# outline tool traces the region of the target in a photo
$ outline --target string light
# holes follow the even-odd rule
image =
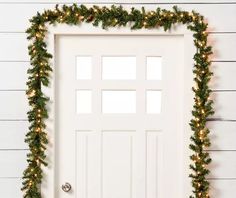
[[[34,97],[36,93],[36,92],[37,91],[33,90],[27,95],[30,97]]]
[[[207,36],[209,34],[205,31],[204,31],[201,33],[205,36]]]
[[[202,47],[203,45],[204,44],[200,41],[199,40],[198,45]]]
[[[203,135],[204,133],[204,131],[202,130],[200,130],[200,135]]]
[[[60,16],[59,21],[62,22],[63,22],[63,18],[64,17]]]
[[[45,29],[44,28],[40,23],[39,28],[41,30]]]
[[[41,86],[45,85],[39,83],[39,77],[48,81],[51,70],[49,62],[50,58],[50,54],[45,49],[46,43],[44,40],[46,30],[45,25],[48,21],[51,24],[60,23],[64,23],[72,25],[78,24],[86,18],[85,22],[92,22],[93,25],[99,25],[97,22],[101,23],[103,28],[113,27],[117,24],[125,25],[131,22],[132,29],[151,28],[163,27],[165,31],[169,30],[171,26],[179,22],[185,24],[192,30],[197,50],[196,56],[194,56],[194,74],[195,84],[193,88],[195,96],[193,111],[193,118],[190,123],[193,133],[191,137],[192,143],[190,146],[194,153],[191,157],[193,163],[191,168],[193,172],[191,174],[194,197],[205,198],[209,198],[209,182],[206,176],[208,172],[207,166],[210,162],[209,153],[203,149],[209,147],[210,143],[208,137],[209,132],[205,125],[205,121],[207,116],[213,113],[212,111],[211,102],[207,103],[207,110],[204,106],[206,100],[210,101],[208,80],[211,76],[211,72],[209,72],[208,67],[211,63],[208,58],[212,51],[210,46],[207,45],[207,25],[204,21],[204,19],[200,14],[192,12],[186,12],[179,10],[176,6],[173,11],[169,11],[162,9],[149,12],[142,11],[135,9],[129,12],[121,7],[114,7],[111,9],[105,7],[99,8],[100,7],[86,8],[83,4],[79,7],[76,5],[68,6],[66,5],[61,9],[57,7],[52,10],[45,10],[42,14],[38,14],[32,19],[38,22],[32,22],[32,27],[27,30],[29,37],[33,43],[30,47],[30,55],[32,59],[32,65],[37,69],[29,71],[30,77],[28,84],[28,89],[27,93],[30,104],[32,108],[29,112],[29,120],[34,128],[27,134],[26,141],[32,146],[35,141],[35,132],[41,132],[36,135],[40,137],[40,143],[35,145],[35,147],[30,146],[30,154],[28,158],[29,165],[26,169],[24,175],[25,181],[23,189],[26,190],[25,197],[40,197],[39,180],[34,178],[42,178],[41,168],[41,164],[46,165],[45,157],[45,153],[47,142],[47,135],[44,131],[45,122],[43,118],[47,116],[46,100],[43,94],[36,94],[41,92]],[[36,174],[31,174],[31,169],[35,171],[38,170]],[[46,54],[43,58],[37,54]],[[36,45],[39,40],[43,45]],[[32,155],[37,157],[32,160]],[[140,17],[135,16],[139,13]],[[105,13],[108,17],[104,17]],[[32,189],[31,185],[34,185]]]
[[[36,37],[38,38],[42,38],[42,35],[40,33],[36,33]]]

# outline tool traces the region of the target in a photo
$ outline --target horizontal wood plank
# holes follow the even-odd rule
[[[235,197],[236,194],[235,189],[236,184],[236,180],[210,180],[211,184],[210,197],[215,198],[231,198]]]
[[[0,62],[0,90],[9,90],[26,89],[27,74],[27,70],[29,66],[29,63],[27,62]]]
[[[213,48],[213,52],[212,61],[235,61],[236,59],[236,52],[235,54],[236,48],[236,33],[228,34],[220,33],[216,33],[218,34],[211,34],[209,38],[209,43]]]
[[[21,186],[22,188],[21,182],[22,182],[20,178],[0,178],[0,196],[3,198],[21,198],[23,197],[23,193],[21,191]]]
[[[0,171],[0,176],[1,178],[6,177],[21,177],[25,168],[26,168],[26,155],[28,151],[26,150],[0,150],[0,162],[1,166]]]
[[[214,105],[213,105],[215,112],[215,113],[211,118],[221,119],[232,120],[236,120],[236,111],[233,109],[236,109],[236,102],[235,104],[236,98],[236,92],[214,92],[211,97],[214,101]]]
[[[209,176],[209,178],[224,179],[235,179],[236,177],[236,151],[211,151],[209,152],[212,159],[212,162],[210,166],[211,173]]]
[[[236,150],[236,122],[230,122],[214,121],[210,121],[212,122],[208,122],[207,125],[211,131],[210,136],[211,142],[212,144],[210,148],[212,150]]]
[[[213,62],[211,69],[213,71],[214,75],[210,83],[210,85],[211,89],[216,90],[236,90],[236,80],[235,76],[236,72],[236,62]]]
[[[28,126],[28,122],[26,121],[0,121],[0,150],[3,149],[24,149],[28,148],[27,144],[24,142],[26,131],[27,133]]]
[[[0,17],[3,17],[8,19],[6,20],[1,20],[0,23],[0,31],[7,32],[25,32],[26,30],[30,25],[30,19],[38,13],[36,12],[43,12],[45,8],[46,9],[51,9],[55,7],[55,4],[48,4],[44,3],[46,4],[2,4],[0,7]],[[8,12],[10,8],[11,12]],[[24,10],[24,12],[21,11]]]
[[[0,112],[0,120],[13,120],[18,119],[22,120],[23,119],[27,119],[27,110],[29,109],[28,106],[27,99],[25,91],[0,91],[0,99],[1,97],[0,107],[1,111]]]
[[[22,33],[0,33],[0,41],[4,47],[0,47],[0,61],[29,61],[28,50],[27,52],[27,47],[29,43],[26,38],[26,34]],[[218,34],[211,34],[210,37],[209,43],[213,46],[214,52],[214,54],[212,58],[213,61],[232,61],[236,60],[236,33],[234,34],[225,34],[222,33]]]
[[[0,20],[0,31],[7,32],[23,32],[30,26],[29,19],[37,13],[37,11],[41,12],[45,9],[51,9],[55,7],[55,3],[63,3],[60,1],[50,1],[50,5],[47,1],[42,1],[42,3],[25,3],[28,1],[24,1],[24,3],[20,4],[2,4],[0,7],[0,18],[7,18],[7,20]],[[193,10],[193,9],[205,16],[209,24],[209,30],[216,32],[236,32],[236,24],[234,23],[226,22],[231,20],[232,18],[236,18],[236,4],[228,4],[230,5],[224,4],[193,4],[182,4],[178,6],[182,9],[189,11]],[[161,1],[155,1],[156,5],[150,5],[146,4],[145,7],[148,9],[154,9],[158,6],[168,9],[172,9],[175,4],[173,1],[169,4],[161,4],[160,5]],[[140,8],[143,4],[134,5],[125,5],[123,6],[129,8],[134,6]],[[224,13],[224,9],[227,13],[223,17],[217,13],[221,12]],[[72,1],[64,1],[67,3],[72,3]],[[169,3],[163,0],[162,3]],[[10,8],[11,12],[8,11]],[[93,0],[89,2],[94,2]],[[106,2],[105,0],[101,2]],[[127,3],[127,1],[124,2]],[[24,12],[21,11],[24,10]]]
[[[28,50],[27,48],[29,43],[28,42],[26,38],[26,34],[24,33],[0,33],[0,44],[1,42],[0,51],[0,61],[29,61]]]

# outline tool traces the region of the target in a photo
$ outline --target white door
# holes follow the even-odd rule
[[[184,44],[182,36],[174,35],[170,36],[124,35],[63,35],[56,38],[56,66],[55,70],[56,82],[56,168],[56,182],[55,189],[57,198],[180,198],[187,197],[183,191],[185,177],[183,171],[183,157],[184,149],[188,149],[188,145],[183,145],[183,87]]]

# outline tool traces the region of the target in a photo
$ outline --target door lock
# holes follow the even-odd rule
[[[63,186],[62,184],[62,190],[65,192],[69,192],[70,191],[72,187],[70,186],[72,185],[66,182]]]

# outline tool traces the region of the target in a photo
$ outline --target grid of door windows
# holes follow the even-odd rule
[[[108,83],[114,81],[118,82],[116,87],[119,87],[119,82],[123,82],[128,83],[138,81],[136,72],[137,68],[137,56],[101,56],[101,75],[100,80]],[[136,114],[136,101],[137,97],[135,89],[101,89],[101,113],[106,114],[121,114],[119,113],[128,114]],[[147,56],[145,62],[145,70],[144,74],[145,81],[157,81],[157,82],[162,80],[162,57],[156,56]],[[76,79],[78,80],[89,81],[93,80],[93,56],[76,56]],[[146,89],[144,95],[145,93],[145,110],[147,114],[161,114],[161,101],[162,93],[161,89]],[[92,89],[77,89],[76,92],[76,110],[78,114],[88,114],[92,113]]]

